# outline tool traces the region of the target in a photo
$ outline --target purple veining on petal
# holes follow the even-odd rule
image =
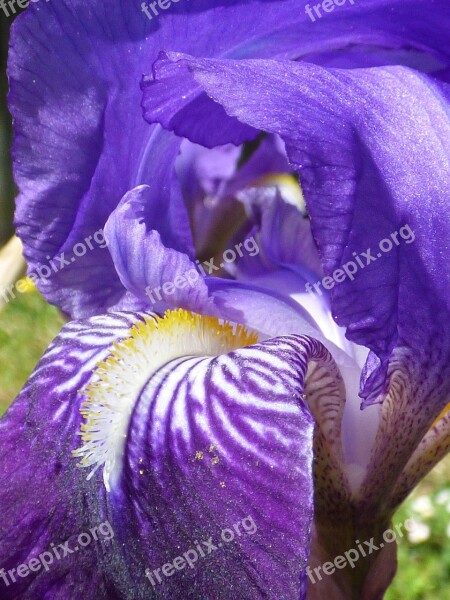
[[[327,349],[318,341],[304,336],[285,336],[214,357],[181,357],[156,371],[137,395],[127,435],[122,477],[106,494],[100,473],[88,481],[70,453],[76,447],[81,418],[79,411],[83,395],[79,390],[89,380],[96,361],[104,362],[113,343],[125,338],[130,324],[143,321],[145,316],[122,313],[69,324],[53,344],[25,388],[0,423],[0,444],[3,448],[0,472],[8,528],[1,528],[0,565],[10,568],[47,549],[52,541],[63,541],[107,519],[115,535],[99,549],[91,548],[23,580],[20,586],[8,588],[8,598],[56,593],[61,597],[73,590],[87,598],[144,599],[154,590],[146,574],[147,567],[156,569],[198,540],[206,539],[251,518],[255,534],[236,537],[236,542],[178,578],[166,579],[158,590],[159,598],[183,599],[187,588],[212,598],[230,593],[239,585],[245,597],[257,600],[273,595],[284,600],[303,600],[306,596],[305,568],[308,560],[313,497],[312,476],[312,448],[313,420],[304,400],[304,379],[311,360],[334,372],[336,367]]]

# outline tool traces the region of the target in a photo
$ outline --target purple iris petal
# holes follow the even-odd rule
[[[308,293],[298,293],[298,289],[305,281],[300,274],[286,270],[277,271],[269,281],[266,277],[252,278],[238,282],[206,276],[200,271],[198,263],[191,260],[188,254],[172,249],[170,237],[152,229],[152,222],[148,223],[145,216],[146,209],[152,204],[151,191],[148,186],[139,186],[124,197],[120,205],[112,214],[105,228],[106,239],[119,276],[125,288],[143,305],[147,304],[161,313],[168,308],[180,307],[204,314],[210,314],[244,324],[268,336],[292,333],[309,335],[321,341],[339,361],[342,347],[352,355],[351,348],[332,319],[327,300],[314,301]],[[352,363],[350,358],[344,362]]]
[[[157,114],[148,114],[147,120],[150,124],[159,123],[167,130],[175,131],[178,136],[185,137],[210,148],[229,143],[240,145],[257,137],[259,131],[240,122],[235,118],[228,118],[222,106],[211,102],[206,93],[199,90],[198,86],[194,80],[180,77],[179,74],[181,65],[171,64],[168,68],[165,75],[165,85],[152,90],[159,106]],[[157,71],[153,75],[158,78]],[[209,131],[206,137],[204,131]]]
[[[208,288],[196,265],[181,247],[178,239],[174,237],[170,225],[168,228],[169,216],[160,209],[153,206],[155,197],[150,186],[139,186],[128,193],[110,217],[105,228],[105,236],[119,276],[124,286],[146,305],[151,305],[155,311],[171,307],[180,307],[202,311],[212,307],[212,302],[208,296]],[[169,203],[165,209],[169,209],[173,206]],[[146,216],[147,212],[150,216],[150,223]],[[159,217],[155,223],[155,216]]]
[[[315,354],[314,345],[307,344],[297,355],[297,342],[292,338],[281,339],[210,361],[192,359],[162,373],[156,384],[151,380],[141,396],[134,412],[130,436],[131,441],[123,477],[126,489],[134,489],[136,499],[123,496],[117,510],[128,522],[122,531],[124,543],[133,534],[142,538],[151,571],[173,559],[180,551],[194,546],[192,541],[212,538],[225,546],[219,535],[220,531],[250,514],[258,529],[253,539],[242,538],[236,546],[219,550],[194,571],[188,568],[159,584],[153,574],[161,598],[183,599],[188,588],[195,596],[212,598],[231,597],[237,588],[244,598],[276,597],[286,599],[304,598],[304,589],[300,589],[301,572],[307,562],[312,497],[311,466],[311,419],[298,406],[301,384],[305,371],[303,352]],[[136,567],[131,548],[125,545],[131,575]],[[168,406],[166,389],[173,390]],[[274,369],[281,369],[281,374],[274,376]]]
[[[253,154],[242,165],[246,147],[229,144],[211,149],[184,140],[176,164],[176,170],[180,183],[184,199],[188,207],[197,255],[203,257],[214,256],[225,249],[231,238],[240,228],[245,217],[243,205],[235,198],[246,186],[257,183],[269,174],[282,174],[291,172],[286,156],[283,142],[276,136],[269,136],[260,142]]]
[[[299,37],[288,33],[293,29],[291,17],[295,1],[267,2],[265,11],[258,11],[258,22],[256,27],[253,11],[249,11],[245,3],[234,2],[227,6],[218,1],[200,0],[194,6],[174,6],[155,23],[148,20],[135,3],[119,4],[113,0],[86,3],[80,0],[67,0],[56,3],[31,4],[26,14],[20,16],[13,25],[9,70],[11,85],[10,106],[15,118],[15,176],[21,190],[16,217],[18,234],[24,240],[25,252],[31,270],[48,263],[48,257],[70,252],[73,246],[103,227],[111,213],[124,195],[138,184],[151,183],[160,171],[160,141],[152,128],[142,122],[139,83],[143,71],[149,69],[161,50],[169,48],[210,55],[222,55],[230,51],[259,56],[290,56],[298,54]],[[96,248],[54,275],[41,286],[46,297],[73,316],[85,316],[100,312],[105,308],[123,304],[123,289],[107,250]],[[171,196],[161,197],[161,202],[171,202]],[[96,284],[100,278],[105,283],[100,287]],[[173,139],[174,149],[180,141]],[[275,22],[276,34],[271,35]],[[212,39],[208,31],[215,31]]]
[[[212,197],[218,195],[222,195],[222,186],[233,180],[241,153],[241,148],[231,144],[220,146],[211,150],[199,145],[192,144],[186,140],[181,144],[180,153],[176,165],[177,174],[186,204],[190,208],[204,196]]]
[[[445,35],[450,18],[444,2],[372,0],[346,7],[312,25],[294,1],[227,2],[212,0],[178,4],[151,24],[132,4],[68,1],[32,9],[14,25],[11,68],[11,104],[16,117],[16,176],[22,192],[16,219],[32,269],[105,227],[109,250],[98,248],[61,270],[42,287],[47,297],[73,315],[90,315],[111,307],[145,308],[163,287],[164,299],[154,307],[179,306],[254,326],[263,343],[215,357],[193,351],[159,369],[131,397],[126,386],[142,376],[139,366],[149,355],[143,350],[123,378],[117,415],[129,417],[112,463],[120,477],[110,482],[100,461],[90,482],[66,460],[80,428],[80,392],[97,360],[104,360],[112,343],[125,337],[126,322],[143,318],[121,315],[72,325],[62,334],[0,426],[0,475],[7,483],[0,495],[13,529],[0,528],[0,557],[8,568],[107,518],[114,524],[115,539],[47,572],[43,571],[7,589],[8,597],[67,598],[68,594],[92,598],[148,599],[155,591],[160,598],[225,597],[304,599],[312,507],[312,419],[305,406],[307,365],[317,375],[331,360],[323,346],[334,352],[352,406],[344,415],[344,386],[332,385],[333,426],[315,437],[317,525],[331,506],[348,519],[342,527],[352,531],[353,503],[383,518],[407,490],[412,474],[404,467],[450,393],[448,274],[442,270],[442,258],[449,252],[446,184],[449,150],[448,87],[436,82],[449,58]],[[332,291],[333,317],[348,330],[348,338],[373,350],[365,365],[363,391],[366,405],[384,400],[382,407],[373,406],[358,420],[354,385],[360,374],[349,350],[318,321],[316,306],[331,321],[327,298],[308,296],[307,286],[323,276],[308,222],[276,193],[268,200],[246,188],[274,165],[264,143],[240,171],[228,170],[238,154],[232,151],[223,170],[208,165],[197,182],[185,183],[196,165],[184,165],[180,148],[194,142],[209,148],[255,140],[261,131],[284,140],[289,161],[281,160],[281,172],[299,171],[324,269],[329,277],[344,264],[357,269]],[[259,262],[242,261],[235,272],[245,281],[187,280],[195,268],[194,246],[188,222],[198,184],[225,202],[239,192],[252,230],[262,243]],[[191,545],[251,516],[258,531],[197,567],[160,581],[161,567]],[[374,64],[402,63],[433,74],[429,78],[407,68],[354,69],[373,65],[374,46],[383,45],[383,57]],[[330,383],[329,375],[309,382],[311,395],[321,397]],[[349,435],[355,422],[367,446],[362,457]],[[145,122],[140,118],[138,82],[141,72],[154,73],[143,80]],[[379,595],[386,582],[369,578],[370,595]],[[364,265],[368,245],[381,255]],[[295,336],[266,340],[281,333],[309,333],[310,338]],[[39,488],[36,507],[30,503],[29,487]],[[97,430],[77,452],[82,455],[96,439]],[[162,339],[173,351],[176,334]],[[139,338],[122,346],[141,350]],[[211,219],[204,238],[208,241],[216,223]],[[290,239],[301,235],[304,242],[293,247]],[[104,413],[93,404],[93,421]],[[413,455],[421,470],[425,460]],[[129,414],[123,406],[135,399]]]
[[[314,392],[315,403],[325,403],[332,375],[341,386],[332,358],[322,344],[302,335],[281,337],[213,357],[181,356],[156,369],[142,389],[134,389],[133,407],[126,430],[125,446],[111,491],[106,493],[100,468],[87,480],[88,471],[78,468],[70,451],[80,447],[81,402],[85,400],[98,363],[107,377],[112,345],[130,350],[138,365],[141,361],[138,349],[120,342],[129,336],[132,323],[145,327],[144,314],[117,313],[67,325],[43,358],[35,373],[0,424],[0,499],[5,522],[0,529],[0,568],[13,569],[70,538],[72,551],[79,534],[107,521],[112,535],[77,550],[43,568],[5,586],[1,580],[2,597],[94,598],[147,599],[157,592],[159,598],[184,600],[187,593],[210,598],[230,597],[238,587],[243,598],[259,599],[271,597],[290,600],[306,598],[305,570],[309,552],[313,500],[312,471],[313,419],[304,401],[306,370],[311,362],[328,382],[322,393]],[[197,550],[195,569],[186,564],[172,577],[162,577],[161,567],[189,551],[204,543],[212,537],[216,549],[207,557]],[[93,439],[115,444],[116,436],[106,420]],[[125,383],[112,381],[107,404],[114,405],[114,390],[136,385],[134,377]],[[83,420],[91,410],[84,404]]]
[[[78,390],[85,385],[97,363],[107,357],[111,344],[125,336],[138,317],[130,314],[113,317],[96,317],[90,320],[68,324],[50,347],[21,393],[0,422],[0,504],[2,515],[0,526],[0,568],[6,569],[6,579],[0,578],[0,597],[6,600],[22,598],[40,598],[65,599],[80,598],[105,600],[117,597],[105,582],[105,561],[110,551],[110,542],[95,542],[73,553],[79,534],[88,532],[108,519],[106,494],[101,478],[87,482],[85,473],[80,470],[70,452],[79,446],[79,431],[82,420]],[[17,574],[17,567],[39,557],[44,552],[51,553],[43,558],[49,565],[47,571],[42,563],[25,577]],[[71,553],[65,557],[59,545],[69,540]],[[51,543],[60,551],[61,560],[57,559]]]
[[[184,140],[181,145],[175,168],[185,202],[188,210],[197,256],[209,258],[216,255],[218,248],[222,248],[227,243],[234,226],[236,208],[240,204],[230,197],[222,201],[228,181],[233,181],[241,154],[243,149],[232,144],[220,146],[211,150]]]
[[[182,76],[193,76],[214,100],[223,103],[227,113],[266,131],[279,133],[285,140],[290,161],[299,169],[312,220],[313,229],[327,275],[351,261],[359,272],[333,289],[333,310],[338,323],[347,327],[349,339],[370,348],[378,357],[366,371],[364,394],[368,402],[380,401],[386,391],[386,373],[393,348],[403,345],[424,353],[424,334],[435,343],[448,318],[448,274],[442,272],[441,257],[449,252],[449,224],[446,210],[450,123],[446,87],[408,69],[397,67],[346,71],[325,69],[311,65],[269,61],[222,61],[195,59],[174,54],[162,60],[159,71],[162,78],[168,59],[183,65]],[[440,365],[447,371],[449,346],[444,338]],[[419,140],[426,152],[407,152]],[[357,254],[366,262],[360,266],[354,262]],[[434,409],[439,412],[444,397]],[[150,84],[145,93],[150,100]],[[369,246],[372,258],[366,256]]]
[[[279,175],[291,173],[292,169],[287,158],[283,141],[277,136],[267,136],[262,139],[254,152],[235,174],[235,177],[227,182],[222,193],[224,195],[234,195],[245,187],[259,182],[271,174]]]
[[[250,220],[254,225],[253,235],[257,234],[260,251],[256,261],[254,256],[245,255],[238,265],[241,273],[248,277],[252,277],[267,273],[281,267],[286,267],[298,272],[302,279],[298,291],[304,291],[304,285],[306,281],[314,282],[323,276],[321,260],[311,232],[311,221],[300,211],[299,207],[284,200],[275,184],[266,185],[262,185],[242,191],[239,196],[249,212]]]
[[[404,47],[393,49],[391,48],[387,49],[376,46],[354,45],[339,51],[331,50],[327,50],[324,52],[319,52],[308,55],[308,61],[329,68],[363,68],[393,65],[399,65],[406,66],[425,73],[431,73],[436,76],[438,76],[447,63],[444,56],[437,57],[435,53],[429,54],[425,52]]]
[[[102,227],[123,196],[138,184],[150,183],[159,171],[158,146],[153,137],[154,129],[142,124],[138,83],[142,72],[149,72],[160,51],[173,50],[203,56],[253,57],[295,59],[323,49],[336,50],[363,43],[391,48],[406,47],[448,58],[446,39],[449,18],[445,0],[435,1],[431,11],[429,1],[378,0],[341,8],[333,14],[333,19],[323,18],[313,24],[295,0],[252,3],[209,0],[175,4],[157,19],[149,21],[136,4],[94,0],[87,4],[79,0],[66,0],[56,3],[31,4],[26,15],[20,15],[13,25],[9,70],[11,84],[10,105],[15,118],[15,175],[21,191],[16,218],[18,228],[31,269],[37,268],[62,252],[67,252]],[[106,307],[126,305],[130,298],[125,297],[107,249],[96,248],[59,271],[42,288],[48,298],[72,315],[87,315],[100,312]],[[224,133],[238,127],[249,132],[249,126],[227,121]],[[195,126],[188,115],[179,123],[182,128]],[[225,121],[219,117],[210,132],[219,132]],[[215,105],[216,117],[224,116],[221,107]],[[100,289],[95,283],[100,277],[105,283]],[[201,112],[211,121],[203,103]],[[166,98],[173,101],[169,89]],[[171,202],[166,196],[161,202]]]

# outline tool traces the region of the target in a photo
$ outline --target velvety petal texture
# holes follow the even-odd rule
[[[193,546],[193,540],[207,540],[212,536],[218,549],[195,569],[185,569],[159,584],[153,574],[160,598],[185,598],[187,589],[195,597],[221,598],[233,596],[237,591],[248,599],[271,597],[291,599],[305,597],[304,569],[308,560],[312,494],[312,419],[298,408],[300,383],[305,374],[306,365],[290,339],[286,338],[212,360],[190,359],[161,374],[144,389],[136,407],[131,425],[131,442],[124,472],[124,489],[136,489],[136,499],[125,496],[117,507],[118,514],[128,516],[121,531],[131,586],[137,567],[133,546],[127,545],[129,538],[142,539],[151,571]],[[258,529],[253,538],[242,538],[230,548],[218,534],[249,515]],[[167,406],[167,394],[170,389],[171,402]],[[285,370],[287,358],[292,370]]]
[[[238,588],[242,597],[254,599],[275,598],[294,600],[306,598],[306,566],[308,561],[313,507],[313,420],[306,398],[324,432],[321,445],[324,451],[338,439],[330,426],[330,406],[336,404],[337,432],[342,406],[342,379],[330,354],[321,343],[305,336],[291,335],[257,343],[257,334],[219,320],[174,310],[161,318],[145,314],[117,313],[67,325],[49,349],[21,394],[0,423],[0,506],[5,518],[0,533],[0,568],[10,584],[0,580],[2,599],[44,597],[48,600],[78,598],[133,599],[204,597],[215,599],[232,596]],[[18,567],[68,541],[71,552],[23,575],[17,575]],[[80,535],[103,523],[108,531],[82,548]],[[179,558],[174,568],[163,567]]]

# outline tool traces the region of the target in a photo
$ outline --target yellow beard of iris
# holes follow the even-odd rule
[[[167,312],[163,317],[149,316],[131,328],[128,337],[112,346],[108,358],[97,365],[93,372],[93,378],[80,392],[85,399],[81,406],[81,413],[85,420],[81,427],[82,446],[72,454],[81,459],[80,467],[94,467],[88,476],[89,480],[98,468],[103,465],[104,483],[109,492],[111,474],[118,469],[125,444],[129,423],[135,402],[151,376],[159,369],[176,358],[199,356],[218,356],[257,342],[258,336],[241,325],[237,325],[214,318],[191,313],[181,309]]]

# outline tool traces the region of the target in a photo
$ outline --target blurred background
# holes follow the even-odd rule
[[[16,192],[13,181],[10,157],[11,137],[11,122],[6,103],[7,87],[6,62],[9,31],[12,21],[1,13],[0,18],[0,251],[0,415],[6,410],[29,376],[45,349],[61,328],[64,322],[57,309],[48,304],[32,285],[27,292],[6,303],[1,301],[1,293],[10,283],[14,283],[24,271],[20,248],[11,238],[14,232],[13,223],[14,199]],[[399,571],[385,600],[450,600],[450,458],[446,458],[426,479],[405,503],[396,515],[395,522],[402,525],[408,517],[413,517],[417,522],[415,529],[399,545]]]

